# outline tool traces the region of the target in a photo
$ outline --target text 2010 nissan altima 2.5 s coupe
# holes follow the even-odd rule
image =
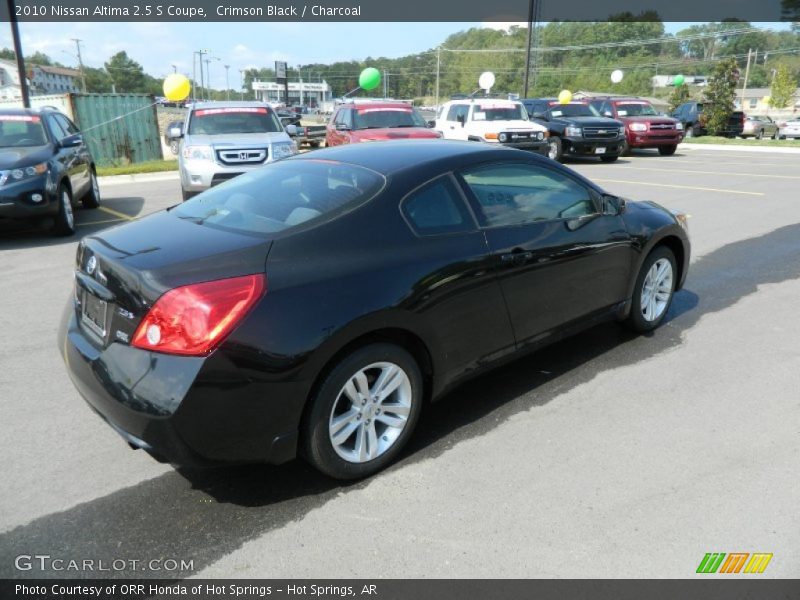
[[[209,465],[242,462],[283,463],[299,453],[328,476],[345,479],[367,476],[390,464],[412,434],[423,403],[502,358],[539,347],[605,318],[623,320],[640,332],[661,324],[686,276],[690,252],[685,217],[652,203],[627,201],[609,194],[571,170],[536,154],[466,142],[409,141],[346,146],[289,158],[241,176],[170,209],[83,239],[77,251],[74,294],[64,312],[59,343],[74,384],[92,407],[133,446],[176,464]]]

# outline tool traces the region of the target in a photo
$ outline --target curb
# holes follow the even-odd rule
[[[798,148],[782,147],[753,146],[749,147],[744,145],[699,144],[682,143],[678,146],[680,150],[701,150],[706,149],[727,152],[741,152],[764,153],[800,154],[800,142]]]
[[[98,181],[99,185],[103,186],[136,183],[177,180],[179,179],[179,175],[178,171],[169,171],[167,172],[148,173],[108,176],[104,176],[98,177]]]

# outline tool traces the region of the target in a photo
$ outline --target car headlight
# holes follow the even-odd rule
[[[184,146],[183,151],[183,158],[189,160],[213,160],[213,149],[209,146],[196,146]]]
[[[281,143],[279,144],[274,144],[272,147],[273,158],[277,160],[291,156],[297,153],[297,149],[295,143]]]
[[[688,214],[681,211],[675,210],[670,210],[670,211],[676,219],[679,224],[684,230],[688,236],[689,230],[689,226],[688,219],[692,216]]]
[[[582,132],[580,127],[571,126],[567,126],[565,130],[565,132],[566,136],[575,137],[582,137]]]
[[[7,182],[14,183],[35,177],[45,173],[48,171],[48,166],[46,162],[7,171],[0,173],[0,185],[7,183]]]
[[[682,123],[681,122],[677,122],[675,126],[676,130],[682,131],[684,128]]]
[[[643,132],[648,130],[646,124],[642,123],[631,123],[630,126],[631,131],[639,132]]]

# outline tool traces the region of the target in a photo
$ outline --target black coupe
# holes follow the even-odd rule
[[[569,169],[539,155],[482,144],[432,140],[344,146],[288,158],[236,178],[172,208],[83,239],[77,251],[74,296],[65,308],[59,342],[73,382],[94,410],[135,447],[176,464],[210,465],[238,462],[284,462],[300,454],[322,471],[342,480],[370,475],[392,462],[412,434],[423,403],[507,357],[539,347],[604,319],[618,319],[643,333],[661,324],[686,276],[690,253],[685,216],[649,202],[628,201],[610,194]]]

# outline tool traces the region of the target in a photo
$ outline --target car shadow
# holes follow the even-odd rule
[[[96,209],[87,209],[80,206],[74,209],[76,232],[70,236],[57,236],[52,233],[52,219],[42,219],[37,222],[0,221],[0,250],[53,246],[71,243],[108,228],[128,222],[117,213],[133,218],[140,216],[145,205],[145,199],[141,197],[113,197],[102,201],[101,207]]]
[[[303,518],[308,512],[338,497],[370,485],[373,479],[352,483],[339,483],[320,474],[300,460],[279,466],[256,465],[212,470],[179,469],[54,514],[47,515],[0,535],[0,577],[63,577],[63,572],[33,570],[24,572],[13,571],[14,558],[21,550],[66,558],[140,559],[163,557],[193,559],[194,570],[200,570],[254,538]],[[604,371],[634,365],[681,346],[684,336],[701,318],[723,310],[756,291],[760,285],[800,278],[800,225],[790,225],[756,238],[735,242],[709,253],[693,263],[685,289],[676,295],[664,326],[646,336],[638,336],[614,324],[603,324],[499,368],[453,390],[439,402],[427,407],[409,446],[388,472],[402,477],[404,467],[439,456],[459,442],[487,434],[517,414],[548,404]],[[147,572],[128,568],[117,571],[82,574],[94,577],[187,577],[192,572]]]

